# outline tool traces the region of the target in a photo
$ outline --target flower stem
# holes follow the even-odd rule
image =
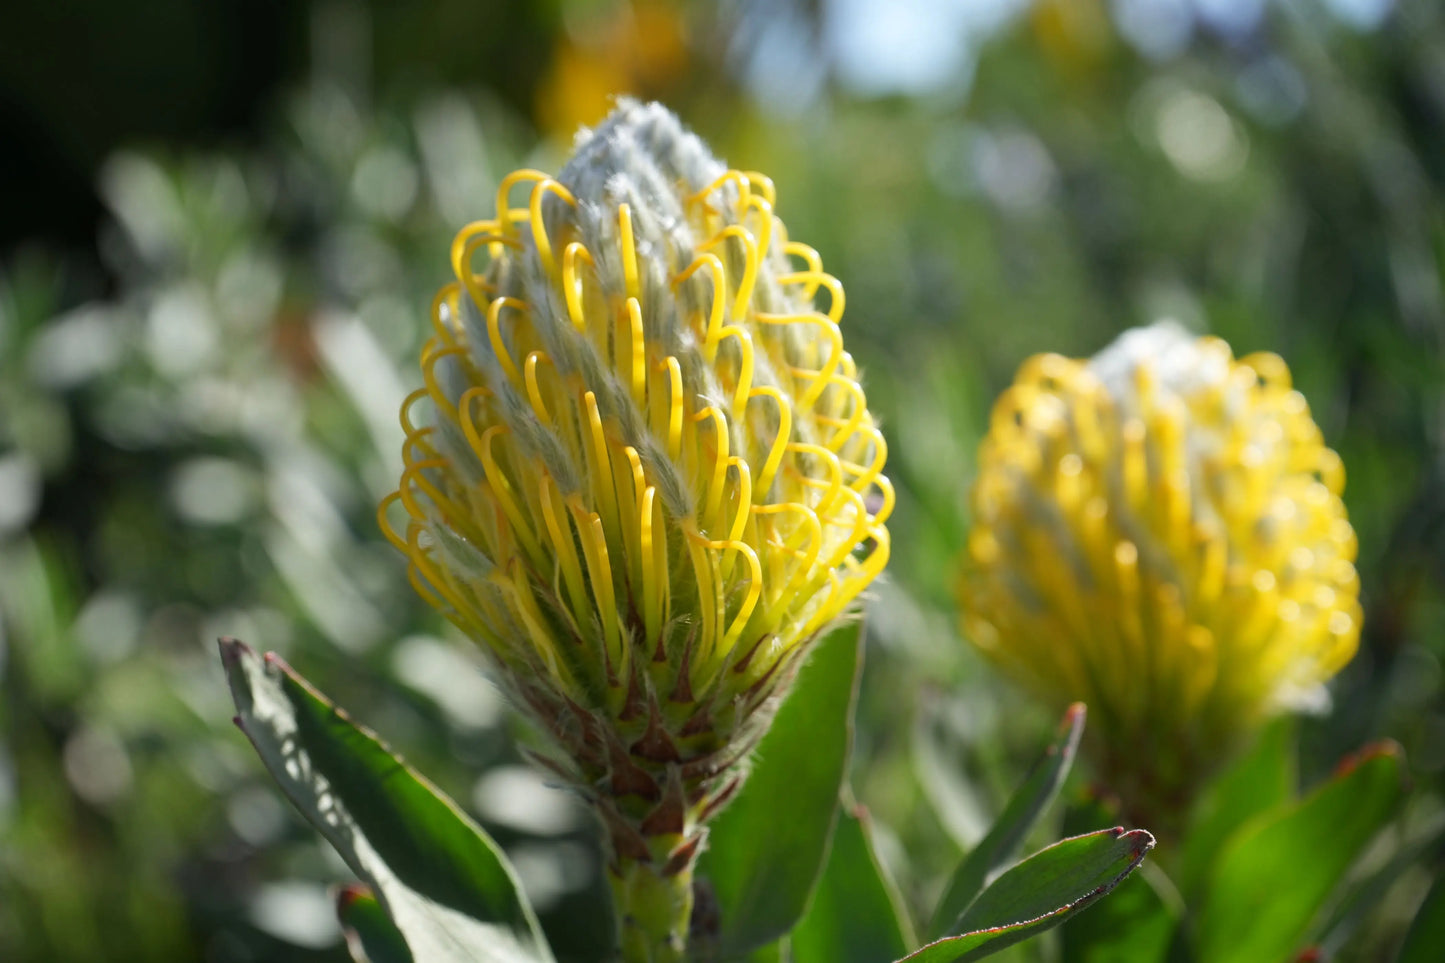
[[[673,875],[665,875],[657,864],[622,859],[620,866],[608,874],[613,892],[621,960],[625,963],[681,963],[685,958],[685,950],[693,902],[691,866]]]

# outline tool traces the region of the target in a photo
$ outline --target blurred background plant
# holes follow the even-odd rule
[[[1299,785],[1316,785],[1346,753],[1381,735],[1401,742],[1415,789],[1403,817],[1355,871],[1379,890],[1367,913],[1336,907],[1327,952],[1368,960],[1389,955],[1445,858],[1436,836],[1445,781],[1445,352],[1445,15],[1432,0],[1010,0],[642,2],[212,4],[157,0],[140,6],[26,4],[8,13],[0,44],[0,840],[0,958],[19,960],[345,960],[326,887],[348,874],[273,792],[236,733],[211,640],[226,633],[278,651],[477,814],[513,858],[560,958],[596,959],[577,915],[599,904],[594,827],[518,759],[516,721],[410,590],[372,515],[397,473],[401,429],[395,419],[454,230],[490,210],[496,177],[520,165],[555,169],[577,124],[599,120],[613,92],[662,98],[730,160],[772,175],[791,231],[813,244],[848,288],[847,336],[891,444],[890,473],[899,489],[890,575],[873,599],[852,791],[872,812],[877,844],[914,910],[933,904],[959,854],[977,841],[1051,723],[961,643],[949,584],[968,531],[967,492],[990,404],[1027,355],[1092,355],[1125,328],[1166,318],[1284,358],[1350,478],[1344,497],[1359,538],[1364,628],[1359,654],[1332,684],[1333,712],[1298,721]],[[1009,952],[1033,960],[1058,948],[1037,940]],[[1424,857],[1380,876],[1403,846]]]

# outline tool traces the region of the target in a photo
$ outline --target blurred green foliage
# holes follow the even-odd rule
[[[226,633],[278,651],[480,817],[515,862],[560,959],[598,959],[572,915],[600,898],[592,827],[519,761],[525,733],[408,585],[372,514],[399,472],[399,399],[420,380],[413,361],[454,229],[491,211],[495,179],[517,166],[554,167],[572,127],[619,89],[662,97],[734,163],[771,174],[792,235],[813,245],[848,288],[847,336],[892,446],[888,470],[899,490],[890,578],[874,592],[852,780],[880,855],[917,919],[1008,797],[1050,721],[995,679],[959,639],[950,583],[967,526],[966,493],[990,402],[1025,357],[1040,350],[1089,355],[1126,327],[1166,317],[1284,357],[1350,475],[1345,498],[1360,538],[1366,621],[1360,654],[1333,686],[1334,711],[1300,721],[1300,787],[1317,785],[1345,753],[1378,736],[1400,741],[1415,788],[1394,834],[1366,851],[1358,876],[1381,872],[1405,845],[1419,858],[1380,878],[1369,907],[1326,907],[1330,954],[1380,960],[1400,941],[1445,856],[1434,831],[1445,781],[1445,97],[1445,15],[1433,1],[1371,3],[995,2],[996,20],[944,18],[963,53],[934,83],[899,90],[866,86],[837,49],[853,3],[555,3],[482,16],[437,3],[419,20],[336,2],[316,5],[306,80],[274,93],[265,119],[220,149],[171,140],[118,150],[99,169],[101,273],[72,251],[21,244],[0,265],[0,959],[17,960],[345,960],[326,887],[348,874],[274,793],[235,730],[212,639]],[[1045,958],[1057,944],[1038,940],[1010,951],[1017,960]],[[493,58],[464,56],[470,32]]]

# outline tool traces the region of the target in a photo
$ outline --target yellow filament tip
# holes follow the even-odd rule
[[[628,298],[640,298],[639,270],[633,228],[631,209],[629,205],[624,203],[618,207],[620,245],[624,275],[625,293]]]

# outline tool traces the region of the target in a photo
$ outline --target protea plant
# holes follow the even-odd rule
[[[725,167],[663,107],[625,101],[603,123],[579,136],[573,157],[556,177],[525,169],[502,179],[494,217],[464,227],[451,248],[455,280],[437,295],[421,364],[425,384],[403,404],[405,472],[381,514],[400,501],[408,521],[390,536],[408,558],[415,588],[480,646],[500,686],[550,734],[557,750],[544,761],[591,802],[605,827],[625,959],[679,959],[692,905],[691,875],[709,817],[739,788],[749,756],[815,638],[840,617],[886,564],[892,491],[882,472],[887,451],[839,332],[844,292],[810,247],[788,239],[768,177]]]
[[[974,520],[960,584],[966,634],[980,650],[1019,682],[1056,706],[1085,700],[1094,723],[1093,749],[1112,788],[1153,826],[1181,811],[1199,777],[1214,769],[1269,713],[1321,698],[1321,685],[1351,659],[1360,629],[1355,537],[1341,500],[1345,474],[1279,356],[1263,353],[1236,360],[1225,341],[1190,336],[1174,324],[1131,330],[1089,361],[1044,354],[1030,359],[995,405],[972,496]]]

